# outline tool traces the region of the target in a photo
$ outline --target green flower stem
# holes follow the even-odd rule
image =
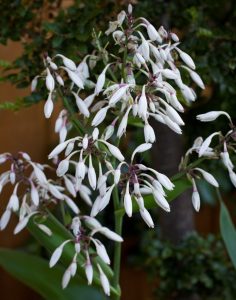
[[[120,276],[121,256],[121,248],[122,246],[120,242],[116,242],[115,244],[114,255],[114,263],[113,268],[114,274],[113,281],[113,285],[116,289],[120,291],[119,280],[120,280]],[[116,214],[115,212],[115,232],[121,236],[122,234],[123,214]],[[116,186],[113,191],[114,208],[116,212],[120,207],[119,194],[118,187]],[[115,295],[114,298],[114,300],[118,300],[120,299],[120,295]]]

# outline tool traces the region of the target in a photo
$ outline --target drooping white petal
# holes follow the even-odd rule
[[[64,199],[66,203],[71,209],[75,214],[78,214],[79,213],[79,209],[73,200],[68,197],[69,196],[64,195]]]
[[[95,93],[96,95],[100,93],[101,92],[103,88],[105,83],[105,79],[106,73],[107,70],[110,65],[109,63],[104,69],[100,75],[99,76],[97,80],[97,81],[95,89]]]
[[[154,228],[154,223],[150,214],[147,209],[144,208],[139,210],[141,216],[145,222],[150,228]]]
[[[32,181],[31,186],[31,194],[30,192],[32,203],[36,206],[40,205],[39,204],[39,195],[38,191]]]
[[[59,247],[55,249],[50,259],[49,265],[50,267],[51,268],[56,265],[56,264],[59,260],[62,254],[63,248],[64,247],[59,246]]]
[[[213,175],[200,168],[196,168],[193,170],[196,170],[200,172],[205,180],[212,185],[216,187],[219,187],[219,185],[215,178],[214,179]]]
[[[74,92],[72,90],[72,93],[74,96],[75,97],[77,106],[79,110],[84,116],[88,118],[90,115],[90,113],[86,105],[82,99]]]
[[[150,143],[146,143],[139,145],[134,151],[131,157],[131,161],[133,161],[133,159],[136,153],[140,153],[144,152],[148,150],[152,147],[152,144]]]
[[[153,129],[150,125],[150,124],[146,122],[144,128],[144,132],[145,142],[148,143],[154,143],[156,139],[155,133]]]
[[[29,217],[28,216],[24,218],[17,224],[17,225],[14,230],[14,234],[17,234],[24,229],[27,225],[29,221]]]
[[[129,190],[129,182],[128,180],[126,187],[126,189],[124,197],[124,207],[127,215],[130,217],[132,216],[132,201],[131,196]]]
[[[97,112],[92,122],[92,126],[96,127],[101,123],[102,123],[106,116],[107,112],[109,108],[109,106],[105,106],[107,107],[104,107]]]
[[[62,280],[62,288],[65,289],[68,285],[71,278],[71,273],[70,269],[67,269],[64,274]]]
[[[88,282],[88,285],[91,285],[93,280],[93,268],[91,263],[89,262],[90,263],[86,263],[85,267],[85,271]]]
[[[70,141],[66,141],[59,144],[59,145],[55,147],[53,151],[48,155],[48,158],[51,159],[61,153],[67,146],[69,142]]]
[[[145,120],[146,119],[147,111],[147,100],[145,92],[145,84],[142,89],[142,93],[140,99],[139,97],[138,108],[138,113],[141,118]]]
[[[77,69],[75,64],[72,60],[68,58],[63,55],[59,54],[55,55],[61,57],[64,65],[66,67],[72,71],[76,71],[76,69]]]
[[[7,226],[10,220],[11,214],[11,210],[9,209],[7,209],[3,214],[0,220],[0,230],[4,230]]]
[[[124,157],[118,147],[115,146],[111,144],[106,141],[102,140],[99,141],[103,143],[108,147],[109,152],[116,158],[120,161],[124,161]]]
[[[117,132],[117,137],[119,137],[120,138],[126,131],[127,126],[128,118],[129,113],[132,107],[133,106],[130,106],[123,117],[119,125]],[[113,127],[114,129],[114,126]]]
[[[62,177],[67,172],[69,168],[69,160],[67,159],[63,159],[65,160],[62,160],[59,164],[57,168],[56,173],[58,177]]]
[[[159,206],[163,209],[168,212],[170,212],[170,208],[169,204],[162,194],[157,190],[155,190],[157,189],[153,190],[153,195],[155,200]]]
[[[204,122],[208,122],[216,120],[219,116],[224,115],[231,121],[231,118],[228,113],[227,113],[223,111],[211,111],[209,112],[208,112],[204,114],[197,115],[197,117],[196,117],[199,121]]]
[[[96,240],[93,239],[94,245],[95,243],[96,251],[98,255],[106,264],[110,264],[110,259],[108,255],[105,247],[100,241]]]
[[[90,154],[89,158],[89,162],[88,175],[89,183],[93,190],[97,189],[96,188],[97,182],[97,178],[95,170],[92,163],[92,158]]]
[[[190,67],[190,68],[195,70],[196,66],[195,68],[195,64],[193,60],[190,55],[189,55],[183,51],[176,47],[175,49],[177,50],[180,56],[180,57],[186,65]]]
[[[60,67],[67,71],[68,76],[71,80],[78,88],[83,89],[84,89],[84,85],[82,80],[78,74],[65,67]]]
[[[120,87],[111,97],[109,101],[109,105],[112,106],[116,104],[125,94],[129,86],[130,85],[127,85]]]
[[[110,296],[110,284],[108,279],[101,268],[99,264],[97,264],[98,270],[99,268],[100,278],[101,284],[103,288],[105,294],[109,296]]]
[[[102,233],[104,235],[108,238],[114,241],[119,242],[123,242],[123,238],[121,236],[114,232],[109,229],[110,228],[104,227],[100,227],[102,228],[98,228],[97,231],[98,232]]]
[[[50,93],[51,92],[54,90],[55,86],[55,82],[53,77],[50,72],[48,68],[45,70],[47,71],[46,82],[46,86]]]
[[[219,132],[216,132],[212,134],[207,138],[206,139],[202,144],[199,150],[199,157],[201,157],[207,150],[211,143],[212,139],[214,136],[219,135]]]

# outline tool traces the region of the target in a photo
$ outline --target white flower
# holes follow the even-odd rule
[[[59,74],[56,73],[56,80],[60,86],[64,86],[64,82],[62,78]]]
[[[14,189],[13,194],[12,194],[8,203],[8,209],[10,209],[15,212],[18,211],[19,207],[19,199],[16,193],[17,193],[18,184],[17,184]]]
[[[17,234],[21,231],[27,226],[29,219],[28,215],[27,217],[23,218],[17,225],[14,230],[14,234]]]
[[[60,245],[60,246],[55,249],[50,259],[49,265],[50,267],[51,268],[56,265],[60,258],[62,254],[64,246],[69,242],[71,241],[69,240],[65,241]]]
[[[148,143],[154,143],[156,139],[154,130],[153,129],[149,124],[149,123],[146,122],[144,128],[144,132],[145,142]]]
[[[90,114],[86,105],[82,99],[75,93],[72,90],[72,93],[74,96],[75,97],[77,106],[79,110],[84,116],[88,118],[90,115]]]
[[[149,45],[148,43],[144,37],[141,32],[138,31],[139,34],[141,38],[142,42],[139,48],[139,50],[146,61],[148,61],[150,58],[150,52]]]
[[[115,184],[113,184],[105,193],[102,197],[100,203],[99,207],[99,211],[101,211],[109,204],[112,192],[114,188]]]
[[[46,86],[50,93],[51,92],[54,90],[55,86],[55,82],[53,77],[50,72],[48,68],[45,70],[47,71],[46,82]]]
[[[105,294],[109,296],[110,296],[110,284],[108,279],[101,268],[99,264],[97,264],[97,266],[99,270],[100,276],[100,280]]]
[[[96,251],[98,255],[105,263],[109,265],[110,263],[110,259],[108,255],[105,247],[100,241],[96,239],[92,239],[93,242],[96,248]]]
[[[61,57],[64,65],[66,67],[72,71],[76,71],[76,69],[77,69],[75,64],[72,60],[68,58],[63,55],[59,54],[58,54],[54,57],[58,56]]]
[[[227,169],[233,169],[233,167],[234,167],[232,162],[229,156],[229,152],[228,154],[227,148],[226,151],[225,151],[221,153],[220,154],[221,158],[223,163]]]
[[[132,216],[132,201],[131,196],[129,192],[129,182],[128,180],[126,187],[126,189],[124,197],[124,207],[127,215],[130,217]]]
[[[106,116],[107,112],[109,108],[109,106],[105,106],[107,107],[103,107],[101,110],[100,109],[97,113],[94,118],[92,122],[92,126],[96,127],[101,123],[102,123]]]
[[[192,79],[201,89],[205,89],[205,86],[200,76],[195,72],[191,70],[190,73],[190,75]]]
[[[154,228],[154,223],[150,214],[147,209],[143,208],[144,209],[140,209],[139,211],[141,215],[141,216],[145,222],[150,228]]]
[[[46,102],[45,101],[44,110],[44,114],[46,118],[50,118],[53,110],[54,105],[53,104],[51,92],[50,92],[48,96],[48,98]]]
[[[126,131],[127,126],[128,118],[129,113],[132,107],[133,106],[130,106],[123,117],[119,125],[117,132],[117,137],[121,138],[121,137]],[[114,126],[113,127],[114,129]]]
[[[73,200],[68,197],[69,196],[64,195],[64,200],[66,203],[71,209],[75,214],[78,214],[79,213],[79,209]]]
[[[129,87],[129,85],[123,85],[125,86],[121,86],[111,97],[109,101],[109,105],[112,106],[116,104],[126,93],[126,92]]]
[[[108,149],[112,155],[120,161],[123,161],[124,159],[124,157],[118,147],[115,146],[111,144],[106,141],[102,140],[98,140],[101,142],[105,144],[108,148]]]
[[[152,24],[148,23],[147,28],[147,32],[150,39],[150,40],[154,41],[158,41],[156,42],[160,43],[162,42],[162,39],[159,34],[155,28]]]
[[[8,224],[11,216],[11,211],[10,209],[6,209],[2,216],[0,220],[0,230],[4,230]]]
[[[65,67],[60,67],[62,68],[66,71],[69,77],[72,81],[78,88],[83,89],[84,87],[84,85],[82,80],[78,74]]]
[[[119,242],[123,242],[123,238],[121,236],[114,232],[109,229],[110,228],[104,227],[99,227],[101,228],[97,228],[96,232],[99,232],[106,236],[108,238],[114,241]]]
[[[134,151],[131,157],[131,160],[132,162],[136,153],[140,153],[144,152],[148,150],[152,147],[152,144],[150,143],[146,143],[139,145]]]
[[[39,195],[38,191],[35,186],[33,182],[31,182],[31,197],[32,203],[36,206],[40,205],[39,204]]]
[[[36,89],[38,81],[39,76],[35,76],[31,82],[31,92],[34,92]]]
[[[153,189],[153,193],[154,199],[161,208],[168,212],[170,212],[170,208],[169,204],[162,194],[157,190],[155,189]]]
[[[96,188],[97,182],[97,178],[95,170],[92,163],[92,158],[90,154],[89,158],[89,162],[88,175],[89,183],[93,190],[97,189]]]
[[[75,140],[78,138],[74,138],[76,139],[71,139],[61,143],[57,146],[54,149],[48,156],[49,159],[51,159],[56,156],[60,154],[67,146],[70,141]]]
[[[196,117],[199,121],[204,122],[208,122],[216,120],[220,115],[225,115],[232,123],[231,118],[228,113],[227,113],[223,111],[210,111],[210,112],[203,114],[197,115],[197,117]]]
[[[195,168],[194,170],[196,170],[200,172],[203,176],[203,177],[207,182],[216,187],[219,187],[219,185],[215,178],[209,173],[205,171],[204,170],[199,168]]]
[[[58,166],[56,172],[58,177],[61,177],[68,171],[69,167],[69,160],[67,159],[65,159],[61,161]]]
[[[192,59],[188,54],[176,47],[175,49],[177,50],[180,56],[184,63],[192,69],[195,69],[196,68],[194,63]]]
[[[71,278],[71,272],[69,268],[65,271],[65,272],[62,279],[62,288],[65,289],[68,285]]]
[[[99,76],[97,80],[96,86],[95,89],[95,94],[98,95],[102,90],[104,86],[105,82],[105,75],[107,70],[110,65],[109,63],[104,69],[100,75]]]
[[[194,180],[192,178],[193,188],[192,198],[192,202],[194,209],[198,212],[200,209],[200,196],[197,190],[196,184]]]
[[[88,109],[90,106],[91,106],[94,100],[96,95],[94,94],[92,94],[90,95],[84,99],[84,102]]]
[[[220,132],[216,132],[212,134],[202,143],[202,144],[199,150],[199,157],[203,156],[207,150],[209,146],[211,143],[213,137],[220,134],[218,133]]]
[[[142,93],[140,99],[139,97],[138,108],[138,113],[141,118],[145,120],[146,119],[147,111],[147,100],[145,92],[145,84],[142,89]]]
[[[165,69],[161,70],[162,75],[168,79],[171,79],[175,80],[177,78],[177,74],[173,71],[169,69]]]
[[[85,271],[88,282],[88,285],[91,285],[93,280],[93,269],[92,265],[90,261],[88,261],[85,266]]]

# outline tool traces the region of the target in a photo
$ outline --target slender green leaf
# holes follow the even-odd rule
[[[78,276],[77,276],[71,280],[67,288],[63,290],[61,286],[61,282],[63,274],[65,270],[61,266],[57,266],[51,269],[49,268],[47,260],[40,258],[36,256],[19,251],[6,249],[0,249],[0,266],[12,275],[25,284],[30,287],[41,295],[44,299],[49,300],[55,299],[58,300],[98,300],[103,299],[103,295],[97,289],[90,287],[81,284]]]
[[[228,253],[235,268],[236,268],[236,230],[231,218],[228,210],[223,201],[220,201],[220,226],[221,234],[225,244]]]

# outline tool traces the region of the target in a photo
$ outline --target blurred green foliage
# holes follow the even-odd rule
[[[92,34],[93,29],[103,28],[113,14],[115,15],[118,9],[112,0],[97,0],[91,1],[75,0],[73,5],[66,8],[63,7],[63,1],[58,0],[54,1],[39,0],[33,1],[32,0],[24,1],[17,0],[11,2],[1,1],[0,36],[0,43],[5,45],[9,40],[22,42],[23,52],[10,66],[7,62],[0,61],[0,66],[5,67],[0,79],[2,81],[10,81],[18,88],[24,88],[29,86],[33,77],[41,73],[43,66],[43,55],[46,51],[51,57],[57,53],[61,53],[72,58],[76,63],[80,62],[82,57],[90,50]],[[22,106],[28,106],[46,98],[42,92],[37,91],[22,99],[11,105],[8,103],[0,106],[4,109],[18,109]]]
[[[236,299],[236,288],[235,284],[236,276],[236,272],[226,254],[222,241],[217,237],[210,235],[204,238],[196,234],[192,234],[187,237],[177,246],[165,241],[161,241],[155,237],[155,233],[144,236],[142,247],[142,256],[141,260],[145,267],[148,274],[151,279],[159,283],[155,286],[155,293],[160,300],[173,299],[182,299],[195,294],[196,299],[209,300],[223,300],[221,299],[231,300]]]

